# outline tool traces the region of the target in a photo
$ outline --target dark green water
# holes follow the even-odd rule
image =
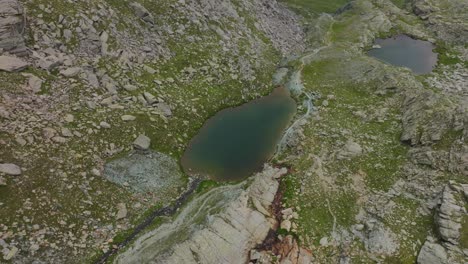
[[[295,102],[284,88],[277,88],[272,94],[235,108],[229,108],[221,111],[205,123],[198,135],[193,138],[182,158],[181,162],[185,172],[191,175],[202,175],[218,181],[230,181],[241,180],[262,168],[264,162],[268,160],[274,153],[276,146],[288,124],[294,115],[296,110]]]
[[[425,41],[417,40],[405,35],[399,35],[394,37],[386,39],[377,39],[375,44],[381,45],[381,48],[373,49],[368,52],[368,54],[390,64],[398,66],[408,67],[416,74],[423,74],[430,73],[437,64],[437,53],[432,52],[435,47],[432,43]]]

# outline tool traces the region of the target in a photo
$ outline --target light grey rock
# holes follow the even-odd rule
[[[64,117],[64,121],[68,123],[69,123],[73,122],[75,118],[74,117],[72,114],[66,114]]]
[[[124,115],[122,116],[121,117],[122,121],[133,121],[137,118],[135,116],[131,115]]]
[[[66,42],[68,42],[72,39],[73,35],[72,31],[68,29],[65,29],[63,32],[63,37],[65,38]]]
[[[73,134],[70,129],[66,128],[62,128],[61,131],[62,136],[67,137],[73,137]]]
[[[9,175],[16,176],[21,175],[22,171],[20,167],[18,165],[10,163],[1,163],[0,166],[0,172]]]
[[[67,139],[63,137],[59,136],[56,136],[52,138],[52,142],[53,141],[57,143],[61,143],[62,144],[67,142]]]
[[[86,73],[86,77],[87,81],[92,87],[97,88],[100,86],[99,80],[97,76],[97,75],[90,71],[89,71],[87,72]]]
[[[382,224],[377,222],[377,223],[370,225],[371,227],[367,234],[367,238],[365,241],[366,248],[371,252],[374,253],[390,255],[397,251],[399,247],[399,244],[396,236],[391,230],[387,228]]]
[[[156,105],[159,111],[160,111],[164,114],[163,115],[167,117],[172,116],[172,112],[170,106],[167,104],[163,102],[159,103],[156,104],[158,105]]]
[[[53,138],[56,134],[57,132],[56,130],[52,128],[47,127],[42,130],[42,133],[45,139],[49,139]]]
[[[66,77],[74,77],[81,73],[81,68],[77,67],[73,67],[60,71],[60,74]]]
[[[447,254],[445,248],[438,244],[427,241],[426,241],[420,251],[417,259],[417,263],[420,264],[446,264],[448,263],[448,259]]]
[[[282,221],[280,226],[281,228],[282,229],[283,229],[289,232],[291,229],[292,224],[291,221],[287,220],[283,220],[285,221]]]
[[[126,206],[124,203],[119,203],[117,206],[118,211],[116,215],[116,220],[118,220],[123,219],[127,217],[127,213],[128,213]]]
[[[28,66],[29,66],[29,63],[19,58],[10,56],[0,56],[0,71],[13,72],[20,71],[24,69]]]
[[[42,87],[43,80],[40,78],[32,74],[28,74],[26,73],[22,75],[29,78],[28,79],[28,87],[35,93],[40,92]]]
[[[150,146],[151,142],[150,138],[142,134],[138,136],[133,143],[133,146],[137,149],[143,150],[147,150]]]
[[[432,91],[415,89],[415,91],[407,92],[406,96],[403,103],[403,110],[402,125],[403,130],[400,140],[415,145],[421,144],[426,145],[439,141],[452,125],[454,117],[456,106],[453,102],[442,96],[434,93]],[[437,111],[432,110],[437,108]]]
[[[26,17],[22,6],[19,1],[15,0],[0,0],[0,49],[7,51],[12,54],[25,55],[26,53],[26,49],[24,39],[22,35],[25,29],[26,24]]]
[[[145,65],[143,65],[143,69],[149,73],[151,74],[155,74],[157,71],[153,68],[149,66]]]
[[[6,254],[5,255],[3,258],[8,261],[9,260],[13,259],[15,257],[19,250],[17,247],[13,246],[13,247],[9,249],[8,253]]]
[[[343,148],[337,155],[337,158],[340,159],[348,159],[361,155],[363,151],[361,146],[357,143],[351,140],[349,140]]]
[[[155,96],[148,92],[144,92],[143,95],[147,103],[150,105],[158,101],[158,100]]]
[[[102,121],[101,123],[100,121],[100,125],[99,123],[100,127],[107,129],[110,129],[111,127],[112,126],[108,123],[104,121]]]
[[[435,220],[439,234],[442,240],[448,242],[452,244],[457,245],[461,234],[460,230],[462,226],[462,220],[463,216],[467,213],[465,207],[463,199],[459,199],[455,196],[463,197],[463,191],[457,189],[458,185],[454,183],[450,183],[444,187],[440,200],[440,204],[437,210],[436,218]]]
[[[128,84],[124,85],[123,87],[125,90],[130,92],[135,91],[139,88],[138,87],[134,85]]]
[[[53,55],[49,55],[51,56],[43,57],[38,57],[38,59],[35,64],[38,67],[49,71],[63,64],[64,60]]]
[[[136,16],[137,16],[144,21],[152,25],[154,25],[154,18],[150,12],[144,7],[139,3],[135,2],[131,2],[133,3],[130,3],[130,7],[132,8]]]

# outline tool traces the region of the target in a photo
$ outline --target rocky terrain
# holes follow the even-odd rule
[[[363,0],[347,1],[251,0],[154,0],[148,1],[82,0],[76,1],[0,0],[0,260],[11,263],[92,263],[111,249],[120,250],[108,260],[120,263],[220,263],[466,263],[468,258],[468,51],[468,4],[462,0],[415,0],[405,1]],[[266,166],[262,172],[238,184],[202,182],[192,198],[173,216],[159,217],[125,248],[119,248],[122,240],[154,210],[172,204],[188,187],[191,180],[179,168],[178,161],[188,142],[208,118],[221,109],[240,104],[266,94],[273,90],[273,84],[289,87],[299,105],[297,117],[285,134],[272,163],[289,170]],[[439,61],[433,73],[415,76],[409,69],[391,66],[366,55],[375,38],[403,34],[435,43]]]
[[[0,80],[2,84],[0,92],[0,189],[0,251],[4,261],[27,262],[33,260],[49,262],[87,262],[107,251],[152,210],[170,203],[187,188],[188,177],[181,174],[177,161],[188,142],[207,118],[223,108],[239,104],[268,93],[270,89],[270,77],[281,55],[304,48],[303,34],[295,14],[273,1],[236,1],[230,2],[208,1],[148,1],[144,2],[110,1],[32,1],[1,0],[0,5],[1,14],[0,29]],[[110,176],[104,169],[105,160],[126,157],[134,149],[139,153],[150,148],[158,152],[148,159],[164,165],[168,169],[158,175],[167,183],[156,182],[153,190],[144,180],[152,176],[146,173],[157,165],[151,164],[145,168],[136,167],[134,180],[120,179],[118,175]],[[135,184],[145,185],[139,189]]]

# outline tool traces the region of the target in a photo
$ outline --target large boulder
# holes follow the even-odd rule
[[[455,245],[459,243],[459,239],[461,235],[461,230],[462,226],[463,216],[467,214],[467,210],[465,208],[465,204],[463,196],[463,188],[459,185],[452,182],[445,186],[440,199],[440,204],[437,210],[436,219],[436,223],[440,237],[443,241],[448,242]]]
[[[417,261],[418,264],[446,264],[448,260],[447,255],[445,248],[440,245],[436,243],[433,243],[429,241],[426,241],[421,250],[418,256]]]
[[[4,174],[16,176],[21,174],[22,173],[21,169],[18,165],[9,163],[3,163],[5,164],[0,164],[0,173],[4,173]]]
[[[136,16],[137,16],[144,21],[152,25],[154,25],[154,18],[150,12],[144,7],[140,4],[136,2],[132,2],[134,3],[130,3],[130,6],[133,10]]]
[[[7,56],[0,56],[0,71],[13,72],[20,71],[26,68],[29,64],[27,62],[15,57]]]
[[[125,157],[113,160],[106,164],[104,170],[104,176],[110,181],[120,185],[127,186],[137,192],[154,192],[163,195],[177,192],[177,189],[185,185],[182,174],[176,160],[162,153],[149,151],[147,152],[137,152]]]
[[[22,55],[26,54],[26,49],[24,40],[22,34],[23,34],[26,20],[25,16],[24,11],[20,3],[16,0],[0,0],[0,49],[4,51],[15,54]]]

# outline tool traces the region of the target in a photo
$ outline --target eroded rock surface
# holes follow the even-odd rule
[[[458,184],[454,182],[449,182],[442,190],[436,210],[435,218],[436,230],[438,234],[438,239],[433,237],[429,237],[420,251],[418,257],[418,263],[433,263],[437,264],[442,263],[464,263],[468,256],[466,246],[466,242],[462,242],[462,236],[466,236],[466,227],[463,227],[464,222],[468,215],[466,208],[468,201],[465,194],[466,184]]]
[[[252,182],[224,186],[213,189],[190,202],[171,223],[164,224],[139,238],[128,250],[124,252],[116,259],[115,263],[200,263],[244,263],[248,260],[250,249],[263,241],[272,227],[276,224],[275,219],[270,215],[269,210],[279,186],[277,179],[286,173],[286,169],[280,169],[267,166],[263,171],[254,176]]]
[[[137,152],[125,157],[114,160],[105,165],[104,176],[111,181],[120,185],[129,187],[133,190],[139,192],[146,192],[167,193],[175,190],[184,185],[183,177],[177,162],[170,156],[157,152]]]
[[[4,51],[14,54],[22,55],[26,53],[26,49],[23,37],[22,35],[24,32],[26,24],[26,17],[22,6],[19,1],[15,0],[1,0],[0,3],[0,55]]]

